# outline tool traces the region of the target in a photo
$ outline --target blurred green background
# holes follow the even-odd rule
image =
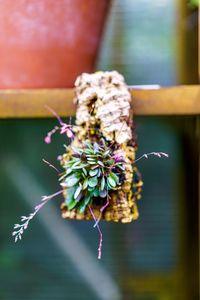
[[[41,195],[50,194],[59,189],[56,173],[41,162],[42,157],[59,166],[55,158],[64,151],[63,144],[67,142],[63,137],[55,136],[54,141],[51,145],[44,144],[43,139],[46,133],[56,124],[56,120],[0,120],[1,148],[0,189],[1,193],[0,214],[0,300],[65,300],[93,299],[112,300],[126,299],[143,300],[179,300],[198,299],[198,179],[198,141],[199,119],[195,117],[135,117],[138,140],[138,156],[146,152],[161,151],[169,153],[169,159],[150,158],[137,164],[143,176],[144,186],[139,206],[140,218],[135,222],[126,225],[101,222],[103,234],[103,254],[101,262],[97,260],[98,234],[90,222],[67,221],[60,218],[59,206],[62,198],[53,201],[46,206],[33,221],[20,243],[14,244],[11,235],[13,224],[18,222],[21,215],[27,215],[39,201]],[[114,0],[111,8],[96,69],[110,70],[115,69],[124,75],[129,85],[148,84],[171,85],[197,83],[197,10],[189,8],[186,1],[165,0],[153,1]]]

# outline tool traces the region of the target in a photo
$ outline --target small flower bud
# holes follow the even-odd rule
[[[44,139],[44,140],[46,144],[50,144],[51,142],[51,137],[47,135]]]

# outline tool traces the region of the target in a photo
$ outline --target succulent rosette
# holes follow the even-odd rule
[[[65,192],[65,202],[69,210],[77,208],[78,212],[83,213],[88,205],[90,205],[94,202],[98,203],[101,207],[101,211],[108,199],[110,191],[117,190],[123,182],[125,177],[124,174],[125,169],[123,157],[115,154],[112,145],[108,146],[103,138],[100,143],[87,141],[83,144],[83,148],[72,147],[72,151],[71,159],[63,163],[64,172],[60,178],[61,184]]]

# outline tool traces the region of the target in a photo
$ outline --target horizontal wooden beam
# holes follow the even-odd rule
[[[74,93],[73,89],[29,89],[25,90],[0,90],[0,118],[40,118],[53,117],[51,113],[45,108],[46,105],[52,108],[61,116],[73,116],[75,113],[75,106],[73,103]],[[130,87],[130,90],[133,97],[133,104],[135,115],[195,115],[200,114],[200,85],[190,85],[188,86],[180,86],[160,88],[161,87]]]

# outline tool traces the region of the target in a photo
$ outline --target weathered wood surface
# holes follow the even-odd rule
[[[47,105],[53,109],[61,116],[73,116],[75,113],[75,105],[73,104],[74,90],[72,89],[37,89],[33,90],[0,90],[0,118],[40,118],[53,117],[52,115],[45,106]],[[200,85],[190,85],[188,86],[181,86],[158,88],[130,87],[131,94],[133,95],[133,106],[136,115],[196,115],[200,114]]]

